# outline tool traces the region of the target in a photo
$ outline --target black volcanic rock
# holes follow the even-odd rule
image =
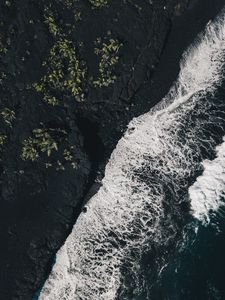
[[[41,287],[51,269],[56,253],[70,232],[80,212],[85,210],[84,203],[99,189],[99,183],[94,182],[103,176],[105,165],[111,152],[132,118],[141,114],[150,109],[166,92],[179,71],[179,61],[182,51],[210,18],[214,17],[225,1],[216,0],[212,5],[210,0],[205,1],[169,0],[128,0],[108,1],[108,5],[100,8],[92,6],[88,0],[64,1],[0,0],[0,133],[0,236],[1,240],[0,257],[0,299],[9,300],[31,300],[36,290]],[[54,79],[58,86],[49,84],[44,78],[50,68],[53,73],[49,55],[54,49],[60,66],[65,78]],[[68,68],[71,59],[75,62],[74,48],[78,65],[75,76],[77,80],[74,95],[67,80],[69,80]],[[23,157],[23,149],[31,143],[38,155],[34,160]],[[100,69],[104,43],[112,66],[104,61],[103,74]],[[45,101],[46,96],[60,98],[59,103],[53,106]],[[64,50],[56,45],[68,46],[68,51],[59,62],[60,52]],[[44,82],[46,91],[40,92],[34,85]],[[48,147],[52,146],[50,153],[44,150],[46,139]],[[80,83],[78,75],[79,71],[85,72]],[[94,83],[104,79],[103,85]],[[176,41],[176,33],[181,41]],[[56,150],[53,141],[58,145]]]

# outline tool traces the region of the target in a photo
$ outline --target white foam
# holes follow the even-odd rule
[[[154,108],[150,112],[135,119],[130,123],[127,131],[113,152],[106,168],[102,186],[98,192],[87,204],[87,212],[80,215],[70,235],[58,253],[55,265],[40,295],[40,300],[112,300],[116,298],[117,292],[123,281],[122,268],[134,273],[138,270],[138,263],[142,253],[148,248],[151,242],[164,243],[167,237],[162,228],[162,220],[169,217],[165,214],[163,203],[166,197],[166,188],[170,186],[174,196],[174,206],[179,204],[179,191],[183,188],[187,189],[185,180],[194,174],[200,167],[202,138],[205,126],[209,123],[218,121],[210,119],[210,103],[205,100],[206,93],[212,95],[221,82],[223,76],[222,71],[224,64],[225,40],[225,17],[223,12],[216,21],[211,23],[190,49],[184,54],[181,64],[181,70],[177,81],[171,89],[168,95]],[[204,137],[204,142],[208,142],[208,147],[213,147],[213,139]],[[194,117],[200,112],[205,116],[204,120],[199,120]]]
[[[189,188],[189,193],[191,201],[191,205],[193,212],[194,217],[204,222],[209,222],[209,213],[218,210],[219,207],[225,204],[224,200],[225,184],[225,137],[224,142],[216,148],[217,156],[213,161],[207,160],[203,161],[204,170],[203,174],[197,178],[196,182]]]

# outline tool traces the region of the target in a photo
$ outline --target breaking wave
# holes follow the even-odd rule
[[[191,201],[191,206],[193,210],[193,215],[198,219],[206,223],[210,222],[210,217],[209,213],[217,211],[219,208],[225,204],[224,200],[225,192],[225,137],[222,144],[216,147],[217,157],[213,160],[205,160],[203,163],[204,171],[202,175],[198,177],[196,181],[189,189],[189,193]]]
[[[166,246],[168,242],[176,236],[184,214],[184,209],[190,202],[190,196],[194,216],[199,217],[206,214],[208,209],[215,207],[208,197],[206,205],[204,196],[200,191],[205,188],[203,184],[203,177],[207,176],[211,163],[205,160],[214,157],[216,145],[220,143],[225,132],[225,105],[219,96],[224,76],[225,52],[225,15],[223,11],[215,21],[208,24],[205,30],[184,54],[180,66],[180,73],[176,82],[166,97],[148,113],[136,118],[131,121],[125,134],[113,152],[106,168],[102,185],[97,194],[90,199],[86,206],[88,210],[80,215],[70,235],[58,253],[55,265],[41,292],[40,300],[89,300],[98,299],[110,300],[118,298],[118,290],[123,290],[121,299],[132,299],[126,296],[127,283],[125,279],[128,274],[137,274],[139,270],[139,263],[144,253],[148,252],[160,245]],[[137,278],[133,275],[133,295],[138,295],[141,288]],[[202,177],[198,178],[197,183],[193,183],[203,170],[202,161],[206,167]],[[219,164],[220,152],[217,159],[213,163]],[[221,146],[221,154],[225,146]]]

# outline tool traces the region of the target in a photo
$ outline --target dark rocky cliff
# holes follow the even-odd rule
[[[0,299],[9,300],[14,299],[29,300],[45,280],[51,268],[55,254],[70,232],[82,208],[83,204],[98,188],[97,182],[103,175],[105,165],[111,152],[131,119],[150,109],[166,92],[179,71],[179,59],[183,50],[207,21],[219,11],[224,1],[213,1],[161,0],[117,0],[70,0],[34,1],[30,0],[6,1],[0,0],[0,7],[0,162],[0,236],[1,240],[0,255]]]

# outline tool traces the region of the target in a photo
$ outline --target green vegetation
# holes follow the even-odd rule
[[[76,169],[78,167],[78,163],[77,162],[74,158],[74,156],[75,146],[70,146],[69,149],[65,149],[63,153],[63,156],[65,161],[70,163],[73,169]]]
[[[22,150],[21,158],[26,161],[37,161],[41,156],[44,160],[45,166],[47,168],[54,167],[58,170],[65,170],[65,166],[66,164],[70,165],[74,169],[78,167],[78,163],[75,159],[75,146],[68,145],[68,137],[66,131],[59,129],[55,129],[49,128],[47,129],[43,128],[39,128],[32,131],[32,136],[24,140]]]
[[[6,143],[7,137],[5,134],[0,134],[0,145],[1,147]]]
[[[108,4],[108,0],[89,0],[89,2],[94,6],[92,7],[100,8],[106,6]]]
[[[73,156],[70,150],[66,149],[65,149],[63,153],[64,157],[65,160],[68,161],[72,161],[73,157]]]
[[[4,108],[0,113],[3,119],[6,124],[7,125],[11,127],[12,127],[12,123],[15,119],[15,112],[12,110],[8,108]]]
[[[40,155],[41,151],[43,153],[47,153],[47,156],[50,156],[53,150],[58,150],[58,147],[56,142],[51,133],[55,133],[56,129],[44,129],[38,128],[40,129],[34,129],[33,132],[33,137],[29,137],[28,139],[24,141],[22,151],[22,159],[25,160],[29,160],[33,161],[37,159]]]
[[[35,148],[35,144],[36,144],[34,140],[32,138],[28,138],[30,139],[25,140],[23,144],[22,154],[21,156],[23,160],[29,160],[33,161],[37,159],[39,157],[37,149]]]
[[[0,133],[0,155],[1,153],[0,157],[0,161],[2,161],[2,155],[5,149],[5,146],[8,139],[7,135],[3,133]]]
[[[59,35],[61,34],[60,29],[56,23],[56,22],[53,16],[51,15],[49,15],[45,14],[45,23],[48,25],[50,33],[51,33],[55,36]]]
[[[82,20],[81,13],[80,11],[76,10],[74,13],[74,18],[76,22],[81,21]]]
[[[48,121],[47,110],[51,114],[50,118],[56,120],[54,127],[58,124],[57,120],[65,116],[65,128],[70,128],[71,120],[77,112],[74,105],[75,102],[83,102],[87,96],[87,88],[96,93],[96,88],[108,87],[116,81],[116,67],[119,61],[119,55],[122,43],[108,32],[106,37],[100,37],[94,42],[90,40],[84,29],[85,21],[80,18],[92,13],[92,8],[98,8],[105,7],[110,4],[110,0],[89,0],[83,3],[79,0],[57,0],[57,3],[47,2],[39,6],[39,14],[32,14],[25,18],[24,24],[32,31],[31,37],[27,37],[19,44],[18,34],[18,28],[3,18],[0,22],[0,54],[5,62],[11,61],[8,70],[4,64],[0,76],[0,87],[4,87],[6,96],[4,100],[6,107],[2,106],[0,110],[0,117],[4,131],[0,135],[0,146],[6,144],[7,140],[13,140],[16,130],[10,130],[15,123],[26,122],[28,127],[32,126],[32,132],[25,137],[19,147],[20,158],[25,161],[36,162],[47,168],[52,167],[62,171],[66,165],[77,169],[79,158],[79,141],[71,141],[74,137],[58,129],[42,128],[43,123]],[[33,76],[24,76],[35,58],[32,47],[33,43],[38,45],[42,38],[46,42],[40,47],[41,67],[38,60],[37,72]],[[25,97],[20,99],[17,95],[31,89],[36,92],[44,101],[36,104],[36,96],[26,101]],[[39,113],[38,108],[33,122],[28,123],[30,108],[23,110],[23,106],[30,100],[29,105],[41,108]],[[15,3],[9,0],[10,5],[3,9],[10,17],[15,9]],[[96,70],[95,64],[97,64],[97,74],[88,74],[87,63],[80,57],[84,57],[90,64],[90,70]],[[18,42],[18,56],[11,56],[16,48]],[[46,106],[46,103],[53,106],[60,105],[55,110]],[[13,88],[8,90],[9,83]],[[94,94],[90,93],[90,101]],[[43,110],[47,113],[42,115]],[[102,34],[97,31],[98,36]],[[84,31],[84,35],[79,34]]]
[[[52,105],[56,105],[60,103],[62,95],[67,95],[73,97],[76,101],[81,102],[85,100],[85,82],[86,74],[87,70],[84,62],[78,58],[77,51],[72,41],[69,40],[62,32],[56,23],[55,19],[53,15],[49,10],[50,9],[45,9],[45,21],[49,28],[50,33],[52,34],[55,40],[54,44],[50,51],[48,58],[43,62],[43,65],[46,69],[46,75],[42,77],[40,81],[33,84],[34,89],[39,93],[42,93],[44,101]],[[81,16],[78,13],[77,17]]]
[[[117,78],[114,72],[116,64],[118,63],[119,59],[118,53],[123,44],[116,39],[114,39],[110,38],[110,39],[103,42],[101,38],[98,38],[95,42],[96,47],[95,50],[95,54],[98,55],[100,60],[99,65],[99,75],[98,79],[93,82],[94,86],[97,87],[107,87],[111,84],[115,82]]]
[[[29,137],[28,139],[23,142],[22,157],[23,160],[32,160],[32,161],[36,160],[39,156],[41,152],[46,152],[48,156],[50,156],[53,150],[57,150],[58,148],[57,144],[53,137],[52,138],[51,133],[52,129],[48,130],[39,128],[33,130],[33,137]]]

